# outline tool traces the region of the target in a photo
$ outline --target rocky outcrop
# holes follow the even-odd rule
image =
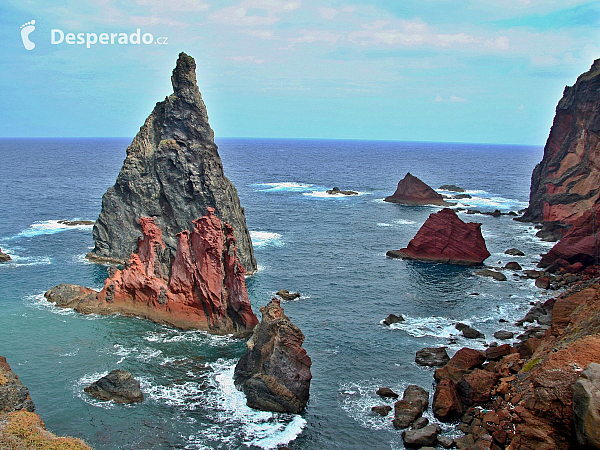
[[[285,289],[281,289],[275,294],[278,296],[282,299],[287,301],[291,301],[297,299],[301,297],[301,293],[293,293]]]
[[[299,413],[305,406],[309,398],[310,381],[312,377],[310,369],[312,363],[310,358],[302,347],[304,336],[299,328],[293,324],[285,314],[278,299],[273,298],[270,303],[261,308],[262,320],[247,343],[247,352],[242,356],[235,369],[234,376],[235,385],[246,394],[248,406],[261,410],[292,413]]]
[[[7,254],[2,252],[1,248],[0,250],[0,262],[4,262],[12,260],[12,258]]]
[[[244,269],[237,258],[236,242],[233,228],[227,223],[223,224],[212,208],[208,208],[208,214],[192,222],[194,227],[191,232],[186,230],[178,234],[178,248],[170,268],[165,263],[167,250],[161,231],[152,218],[141,218],[139,222],[144,236],[138,243],[138,248],[121,271],[111,267],[103,289],[99,292],[76,285],[59,285],[46,292],[46,298],[60,307],[70,307],[81,313],[114,314],[139,317],[185,329],[201,329],[217,334],[233,333],[242,336],[249,335],[258,321],[251,308],[245,284]]]
[[[385,202],[397,203],[407,205],[447,205],[448,203],[444,200],[442,195],[438,193],[418,178],[409,173],[407,173],[405,177],[399,182],[396,190],[393,195],[389,196],[384,199]]]
[[[232,225],[237,242],[239,258],[247,273],[253,272],[256,268],[252,245],[243,210],[236,189],[224,174],[205,106],[196,82],[196,64],[192,57],[181,52],[171,78],[174,92],[163,101],[158,103],[127,149],[127,156],[114,186],[107,190],[102,199],[102,210],[94,226],[93,232],[95,247],[88,255],[90,260],[103,262],[124,263],[135,250],[141,231],[138,221],[140,217],[151,217],[163,232],[164,254],[162,259],[167,267],[175,256],[179,243],[178,234],[187,230],[191,232],[191,221],[206,214],[209,208],[214,208],[216,216]]]
[[[358,195],[358,192],[349,190],[341,190],[337,187],[333,187],[332,189],[326,191],[327,194],[332,195]]]
[[[440,367],[446,365],[450,359],[446,351],[446,347],[441,347],[437,348],[433,347],[428,347],[420,350],[416,352],[415,363],[422,366],[436,367]]]
[[[58,437],[47,430],[41,418],[35,412],[35,407],[28,390],[21,382],[16,374],[12,370],[4,357],[0,357],[0,449],[44,449],[77,450],[92,450],[83,441],[69,437]]]
[[[577,441],[580,445],[592,448],[600,448],[600,364],[596,363],[591,363],[584,370],[575,384],[573,391],[573,403],[574,425]]]
[[[600,102],[600,60],[596,60],[589,71],[581,75],[573,86],[565,88],[562,99],[559,101],[551,131],[545,146],[543,159],[533,171],[531,184],[530,203],[523,217],[526,220],[545,223],[552,222],[569,225],[573,223],[596,204],[600,198],[600,110],[597,106]]]
[[[445,208],[438,212],[431,214],[405,249],[388,251],[386,256],[407,259],[465,265],[481,265],[485,259],[490,256],[481,232],[481,223],[464,223],[453,210]]]
[[[134,403],[143,401],[143,394],[140,388],[140,383],[128,372],[123,370],[115,369],[108,374],[84,388],[84,391],[96,399],[103,401],[108,401],[112,400],[116,403]]]

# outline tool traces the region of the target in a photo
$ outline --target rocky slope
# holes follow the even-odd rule
[[[406,248],[388,251],[386,256],[407,259],[467,265],[480,265],[490,254],[487,249],[480,227],[481,223],[464,223],[453,210],[445,208],[440,211],[430,215]]]
[[[554,222],[570,225],[596,204],[600,197],[600,110],[597,106],[600,102],[600,60],[596,60],[589,71],[581,75],[573,86],[565,88],[563,96],[558,104],[553,124],[545,146],[543,159],[536,167],[532,175],[530,199],[530,204],[524,215],[525,219],[536,222]]]
[[[139,222],[144,237],[139,240],[138,248],[121,271],[111,267],[103,289],[99,292],[79,286],[62,284],[51,289],[44,296],[61,307],[68,307],[82,313],[111,314],[118,313],[123,315],[139,317],[185,329],[201,329],[217,334],[233,333],[242,336],[249,335],[258,321],[251,308],[245,284],[244,269],[238,259],[234,229],[227,223],[223,224],[216,215],[214,209],[209,207],[206,215],[192,222],[194,226],[192,232],[185,230],[179,233],[177,250],[170,267],[166,263],[170,258],[161,231],[152,218],[141,218]]]
[[[213,207],[218,218],[232,224],[238,245],[239,258],[247,273],[256,271],[256,263],[243,209],[236,189],[224,174],[205,106],[196,82],[196,64],[192,57],[181,52],[171,78],[174,92],[163,101],[158,103],[127,149],[127,156],[114,186],[108,189],[102,200],[102,210],[94,226],[93,232],[95,247],[88,255],[89,259],[102,262],[124,263],[135,250],[140,233],[139,217],[152,217],[159,228],[163,230],[163,238],[166,248],[164,257],[167,262],[174,257],[178,243],[177,234],[189,229],[191,221],[207,213],[207,208]]]
[[[68,437],[58,437],[46,430],[44,423],[35,412],[35,407],[28,390],[21,382],[17,375],[13,373],[9,365],[4,357],[0,357],[0,449],[49,449],[72,450],[91,450],[81,440]]]
[[[247,350],[236,366],[234,376],[236,386],[246,394],[248,407],[268,411],[298,413],[304,408],[309,398],[310,381],[312,377],[310,369],[312,363],[310,358],[302,347],[304,336],[300,329],[285,315],[278,299],[273,298],[270,303],[261,308],[262,319],[247,344]]]
[[[438,193],[418,178],[409,173],[407,173],[405,177],[399,182],[396,190],[393,195],[389,196],[384,199],[385,202],[398,203],[408,205],[447,205],[448,203],[443,199],[442,195]]]

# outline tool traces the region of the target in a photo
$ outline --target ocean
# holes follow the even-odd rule
[[[447,346],[450,355],[463,346],[484,348],[484,342],[462,339],[453,325],[460,320],[484,332],[489,343],[495,330],[520,331],[513,323],[523,316],[533,302],[550,296],[507,271],[507,283],[473,275],[474,268],[388,259],[385,251],[405,246],[436,207],[410,207],[382,202],[408,171],[435,188],[448,183],[463,187],[474,197],[460,204],[484,211],[515,211],[526,207],[532,169],[542,156],[542,147],[373,141],[217,139],[226,174],[237,188],[253,240],[259,271],[246,279],[251,302],[256,314],[280,288],[302,293],[300,299],[282,303],[286,313],[307,337],[304,346],[313,362],[310,402],[301,416],[253,411],[233,385],[233,368],[245,349],[245,342],[198,331],[183,331],[145,321],[117,316],[87,316],[55,307],[44,300],[43,293],[58,283],[72,283],[101,288],[107,267],[88,262],[83,256],[94,246],[90,226],[67,227],[57,221],[79,219],[95,220],[100,212],[102,195],[116,180],[130,139],[0,139],[0,247],[15,259],[0,266],[0,351],[29,390],[46,427],[57,434],[81,437],[96,449],[266,449],[286,445],[294,449],[403,449],[401,433],[393,428],[390,417],[372,415],[371,406],[394,403],[379,398],[374,391],[384,385],[400,392],[409,384],[421,385],[433,395],[433,370],[414,364],[415,351],[428,346]],[[535,228],[509,218],[458,213],[463,220],[480,222],[490,253],[489,266],[516,260],[525,268],[534,268],[539,256],[552,246],[535,237]],[[83,393],[83,387],[115,368],[127,370],[140,380],[146,400],[134,406],[97,402]],[[329,196],[324,192],[334,186],[359,192],[358,196]],[[402,314],[407,321],[388,327],[380,323],[389,313]],[[511,246],[524,250],[526,257],[510,257],[502,253]],[[442,425],[444,432],[453,433],[452,426]]]

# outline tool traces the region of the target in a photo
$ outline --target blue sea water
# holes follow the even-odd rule
[[[403,449],[401,434],[392,427],[391,418],[372,415],[371,406],[388,403],[374,395],[378,386],[389,386],[400,392],[407,384],[418,384],[433,392],[432,370],[414,364],[415,352],[422,347],[446,345],[450,354],[465,345],[483,347],[484,343],[468,341],[456,335],[455,321],[464,321],[485,333],[488,344],[497,329],[518,330],[511,323],[499,324],[499,318],[513,322],[524,314],[531,302],[547,295],[505,270],[508,280],[505,284],[473,275],[473,268],[386,259],[385,251],[405,246],[435,207],[409,207],[382,202],[408,170],[435,188],[443,184],[461,185],[474,197],[461,203],[480,210],[519,210],[527,205],[531,171],[543,154],[539,147],[427,143],[301,140],[218,139],[218,143],[226,174],[237,187],[252,235],[259,271],[246,280],[255,313],[281,288],[303,293],[299,300],[283,303],[286,312],[306,335],[305,347],[313,362],[310,402],[302,415],[275,414],[251,410],[232,382],[233,367],[245,349],[245,342],[195,331],[182,331],[141,320],[111,316],[85,316],[49,305],[42,292],[62,281],[100,288],[106,275],[106,267],[87,262],[84,256],[93,245],[90,226],[68,227],[57,223],[62,219],[97,219],[104,191],[115,182],[130,139],[1,139],[0,144],[0,247],[15,259],[0,266],[0,350],[28,388],[39,412],[51,432],[81,437],[97,449],[125,449],[176,448],[199,449],[275,448],[283,443],[294,449]],[[458,214],[465,220],[480,222],[491,256],[486,262],[493,266],[516,260],[525,268],[532,268],[549,245],[538,240],[531,225],[516,222],[507,217]],[[131,407],[94,401],[82,392],[86,385],[116,367],[130,371],[141,381],[145,402]],[[358,196],[327,196],[324,191],[334,186],[360,192]],[[387,328],[380,322],[390,313],[402,314],[407,321]],[[502,253],[511,246],[525,251],[526,257],[508,257]]]

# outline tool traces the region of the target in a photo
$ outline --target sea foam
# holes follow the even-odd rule
[[[273,232],[259,231],[250,231],[250,235],[252,240],[253,246],[256,248],[262,248],[267,246],[271,246],[280,247],[284,245],[281,234]]]
[[[306,183],[292,182],[277,182],[275,183],[262,183],[254,184],[253,186],[262,188],[259,191],[268,192],[282,192],[286,191],[295,192],[304,192],[312,189],[314,185]]]
[[[67,225],[62,223],[58,220],[47,220],[33,223],[28,228],[13,236],[3,240],[7,240],[23,238],[29,238],[42,235],[49,235],[71,230],[89,230],[93,228],[93,225]]]

